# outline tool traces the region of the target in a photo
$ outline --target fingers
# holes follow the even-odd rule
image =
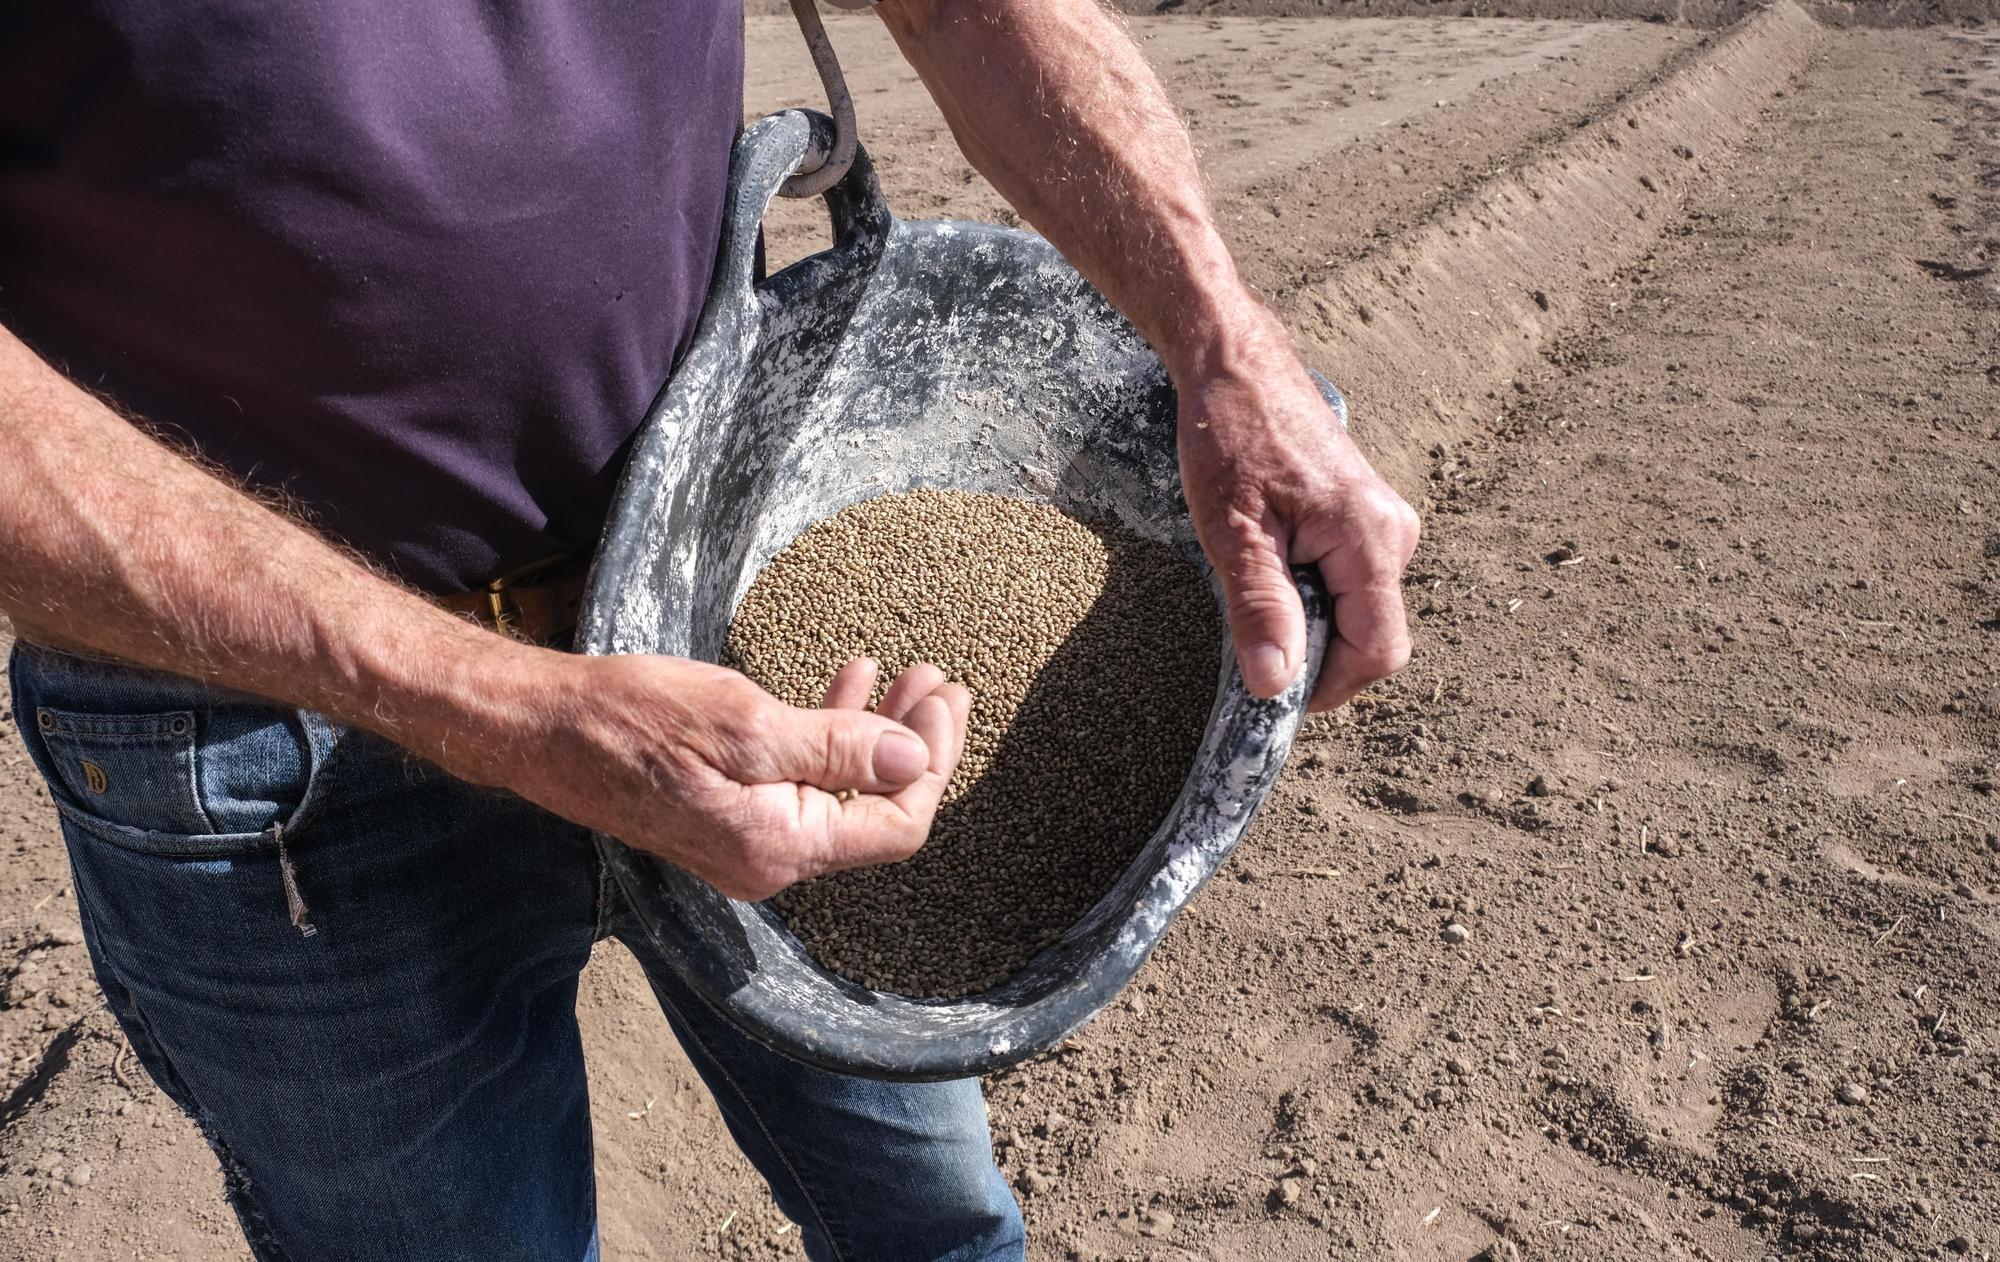
[[[933,758],[923,739],[907,727],[864,709],[842,708],[812,710],[783,707],[773,713],[760,730],[761,748],[747,752],[746,766],[730,773],[742,783],[791,782],[834,792],[851,789],[867,794],[889,794],[906,787],[925,773]]]
[[[931,665],[919,665],[899,675],[875,713],[863,708],[880,670],[872,659],[856,658],[838,672],[825,693],[825,708],[810,710],[773,704],[760,707],[754,717],[743,725],[736,756],[719,769],[743,785],[788,781],[837,793],[846,790],[878,795],[896,794],[933,770],[938,758],[947,756],[954,767],[963,741],[964,715],[970,696],[957,686],[945,685],[942,671]],[[927,718],[935,732],[947,738],[947,748],[931,749],[926,736],[902,722],[931,696],[946,696],[944,714],[959,713],[956,728],[936,726],[935,715]]]
[[[1338,707],[1371,683],[1401,671],[1408,664],[1412,649],[1401,588],[1401,576],[1417,546],[1421,528],[1417,514],[1385,483],[1373,478],[1345,521],[1310,521],[1300,537],[1316,558],[1332,603],[1333,633],[1309,709],[1326,710]]]
[[[865,656],[852,659],[829,682],[821,703],[822,709],[863,709],[879,676],[879,664],[873,659]]]
[[[906,670],[892,682],[876,712],[897,722],[907,722],[906,716],[917,703],[935,693],[946,680],[943,671],[934,665],[923,663]]]
[[[961,686],[946,683],[913,704],[906,715],[906,723],[921,736],[933,755],[925,774],[893,795],[878,797],[864,795],[833,803],[826,821],[825,871],[903,860],[919,849],[927,836],[946,787],[962,756],[971,695]]]
[[[879,676],[879,665],[873,658],[857,657],[846,664],[829,683],[821,703],[822,709],[859,709],[865,706]],[[943,670],[924,662],[904,672],[893,681],[876,710],[878,714],[899,722],[918,701],[932,694],[945,680]]]
[[[905,791],[903,801],[906,806],[919,803],[921,799],[906,796],[935,789],[938,796],[956,769],[964,750],[971,700],[969,691],[961,685],[940,682],[930,693],[912,706],[902,721],[923,739],[931,754],[928,775]]]
[[[1268,509],[1256,518],[1237,510],[1230,510],[1222,526],[1205,532],[1203,541],[1225,591],[1229,628],[1246,686],[1256,696],[1269,698],[1279,694],[1294,681],[1303,662],[1306,634],[1303,609],[1287,565],[1288,535],[1279,518]]]
[[[605,753],[634,763],[622,792],[609,801],[574,783],[565,783],[553,808],[679,864],[731,897],[755,902],[827,870],[905,858],[924,842],[945,787],[962,757],[971,696],[929,665],[906,672],[892,685],[886,706],[906,722],[864,708],[881,670],[865,657],[847,663],[828,684],[822,710],[787,707],[738,672],[699,663],[629,657],[581,660],[638,696],[636,706],[652,721],[631,723],[603,737]],[[662,726],[657,711],[674,721]]]
[[[743,788],[749,808],[740,843],[747,849],[784,851],[782,860],[773,861],[769,853],[750,876],[732,874],[724,891],[734,897],[762,899],[795,881],[838,870],[904,860],[920,848],[928,834],[945,789],[962,756],[971,697],[963,687],[946,684],[911,705],[905,716],[911,731],[920,736],[931,756],[923,774],[893,794],[864,793],[846,798],[803,784],[766,783]]]
[[[1400,586],[1367,588],[1335,596],[1333,608],[1333,635],[1309,708],[1317,712],[1337,708],[1373,682],[1403,670],[1411,657],[1411,644]]]

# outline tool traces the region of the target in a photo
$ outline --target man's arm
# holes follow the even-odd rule
[[[1318,565],[1333,596],[1336,631],[1313,702],[1327,709],[1408,663],[1410,648],[1399,582],[1419,533],[1416,515],[1372,470],[1321,401],[1281,324],[1243,283],[1214,224],[1190,140],[1150,68],[1126,32],[1092,0],[882,0],[876,9],[938,102],[965,154],[996,188],[1131,320],[1164,359],[1181,398],[1180,448],[1185,485],[1199,536],[1224,585],[1246,680],[1254,692],[1272,696],[1293,680],[1303,663],[1306,628],[1285,564]]]
[[[873,715],[863,709],[875,665],[853,663],[829,690],[828,709],[800,711],[777,702],[734,671],[661,657],[585,658],[517,643],[458,619],[370,571],[308,531],[175,454],[83,392],[0,328],[0,607],[26,634],[300,705],[381,734],[466,779],[510,789],[561,815],[667,857],[736,897],[760,898],[819,871],[905,857],[919,846],[961,749],[969,697],[928,666],[905,673]]]

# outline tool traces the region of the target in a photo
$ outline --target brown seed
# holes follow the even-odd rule
[[[729,633],[725,659],[792,705],[814,705],[830,676],[854,655],[874,655],[883,665],[875,699],[900,670],[933,661],[974,696],[965,754],[925,848],[906,863],[821,877],[781,894],[774,903],[823,965],[872,987],[925,996],[959,995],[990,986],[1057,938],[1108,890],[1173,806],[1199,744],[1216,689],[1223,643],[1219,612],[1203,572],[1167,547],[1115,528],[1086,525],[1047,505],[997,496],[921,490],[864,501],[816,524],[772,558],[744,596]]]

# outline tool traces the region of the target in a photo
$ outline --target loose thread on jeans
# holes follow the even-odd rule
[[[308,939],[318,931],[308,918],[309,910],[299,888],[295,869],[285,842],[283,824],[273,824],[273,831],[277,844],[280,872],[291,923]]]

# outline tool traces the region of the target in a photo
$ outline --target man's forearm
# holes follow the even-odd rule
[[[463,778],[506,788],[560,815],[680,864],[733,896],[762,900],[795,881],[844,867],[905,858],[921,843],[962,750],[969,696],[929,666],[903,673],[873,713],[866,708],[875,665],[857,661],[836,682],[833,708],[795,711],[732,670],[668,657],[588,657],[529,647],[454,618],[152,440],[62,377],[0,329],[0,609],[29,634],[305,707],[385,736]]]
[[[964,153],[1001,193],[1131,320],[1180,379],[1200,374],[1244,344],[1281,336],[1274,320],[1244,285],[1214,223],[1191,141],[1153,71],[1120,24],[1090,0],[883,0],[877,10],[937,101]]]
[[[27,633],[310,708],[374,730],[433,758],[448,755],[452,729],[476,717],[468,711],[492,695],[503,661],[528,650],[441,611],[420,597],[374,574],[309,531],[202,470],[144,434],[45,364],[12,335],[0,329],[0,608]],[[468,687],[468,679],[484,675],[486,687]]]
[[[1290,566],[1315,565],[1332,597],[1333,631],[1313,697],[1315,706],[1332,707],[1408,662],[1410,646],[1399,583],[1418,536],[1416,515],[1374,472],[1329,412],[1281,323],[1244,285],[1214,224],[1189,138],[1134,42],[1093,0],[881,0],[878,11],[942,108],[961,147],[982,173],[1138,328],[1166,364],[1178,390],[1181,472],[1196,532],[1222,584],[1245,683],[1258,695],[1275,696],[1293,683],[1306,663],[1307,625]]]

